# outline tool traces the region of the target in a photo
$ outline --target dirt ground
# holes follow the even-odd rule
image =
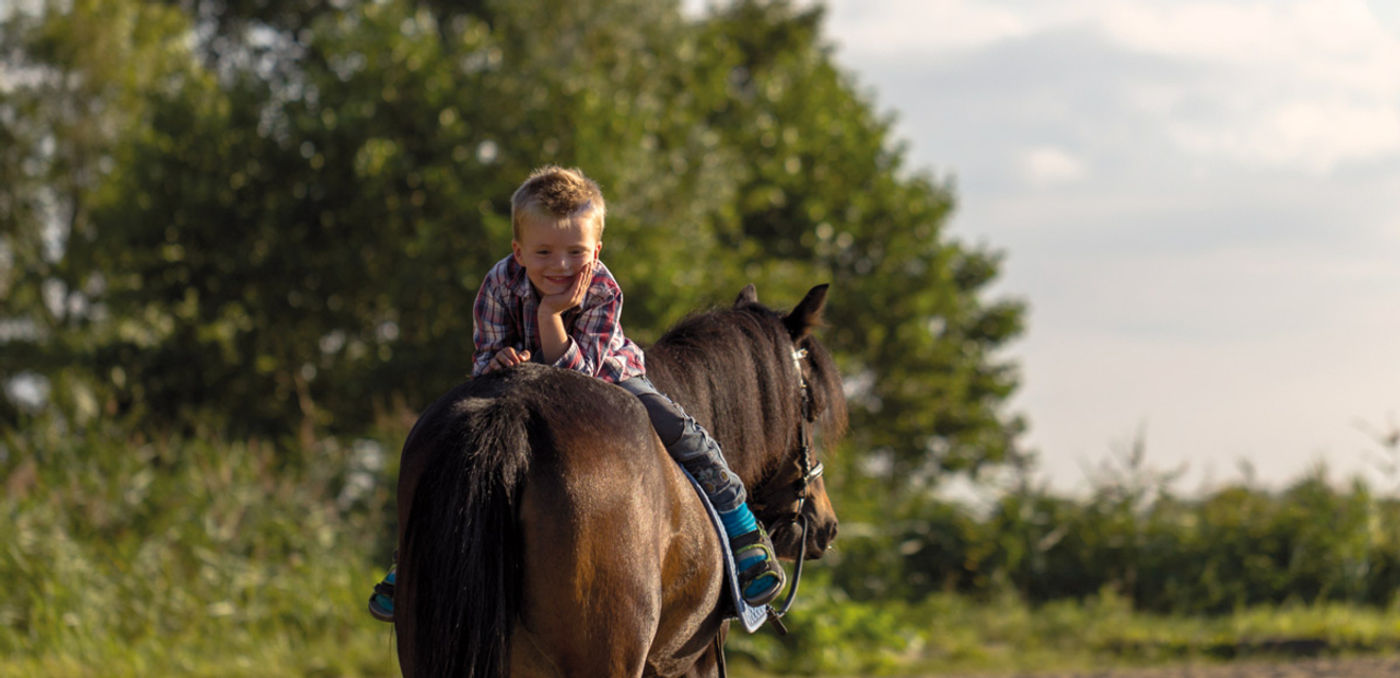
[[[1022,673],[1002,678],[1379,678],[1400,677],[1400,656],[1374,658],[1314,659],[1273,662],[1259,662],[1251,661],[1223,664],[1191,664],[1168,668],[1138,669],[1120,669],[1099,671],[1051,673]],[[939,678],[988,678],[985,676],[945,676]]]

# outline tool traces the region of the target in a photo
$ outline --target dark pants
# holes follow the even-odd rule
[[[653,426],[670,455],[686,469],[700,484],[717,510],[723,513],[739,508],[746,500],[746,492],[741,480],[728,466],[717,443],[704,428],[682,410],[680,406],[659,391],[644,375],[621,381],[618,385],[639,398],[645,406]]]

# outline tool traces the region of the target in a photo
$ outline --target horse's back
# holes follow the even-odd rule
[[[441,396],[422,413],[407,438],[402,453],[398,499],[401,524],[411,504],[424,466],[438,454],[463,453],[480,457],[483,451],[457,449],[462,442],[503,446],[511,443],[500,439],[513,434],[523,435],[528,467],[555,468],[563,445],[576,450],[578,440],[594,441],[594,446],[584,446],[585,453],[610,437],[626,438],[626,443],[635,447],[646,433],[645,414],[639,403],[621,390],[576,372],[529,363],[468,380]]]

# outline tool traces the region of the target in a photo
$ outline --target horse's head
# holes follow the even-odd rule
[[[828,352],[812,335],[812,330],[820,324],[828,285],[813,287],[791,312],[780,318],[790,340],[791,377],[799,386],[799,401],[793,404],[791,442],[769,474],[750,492],[750,502],[762,522],[770,527],[772,540],[779,556],[788,559],[821,557],[830,546],[837,533],[838,521],[834,508],[826,492],[815,436],[819,431],[827,447],[843,434],[846,421],[846,405],[839,375]],[[735,307],[758,306],[756,291],[750,284],[739,295]]]

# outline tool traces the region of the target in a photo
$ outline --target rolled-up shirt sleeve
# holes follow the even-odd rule
[[[474,352],[472,375],[477,376],[484,374],[491,361],[499,351],[508,346],[523,348],[509,317],[509,310],[505,296],[507,287],[493,269],[492,275],[488,275],[478,292],[473,308],[474,320]]]
[[[571,321],[568,344],[564,352],[553,364],[558,367],[575,370],[596,377],[602,373],[606,362],[626,341],[620,327],[620,321],[623,299],[621,290],[611,277],[596,277],[586,297],[584,306]]]

